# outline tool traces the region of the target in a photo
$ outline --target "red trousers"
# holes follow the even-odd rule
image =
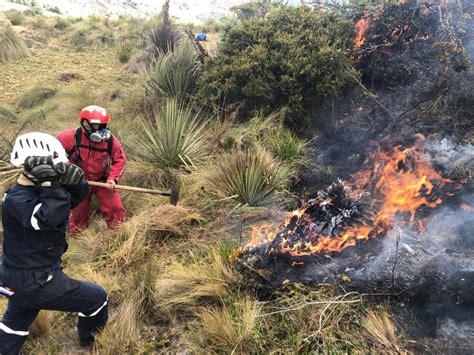
[[[70,219],[70,232],[75,233],[79,232],[87,227],[89,222],[89,215],[92,195],[95,195],[98,200],[101,211],[106,221],[108,228],[112,229],[124,221],[125,211],[121,201],[120,196],[117,190],[111,190],[102,187],[90,186],[90,192],[84,200],[73,209],[71,210]]]

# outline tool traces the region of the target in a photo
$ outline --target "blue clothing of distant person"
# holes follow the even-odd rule
[[[196,37],[197,40],[200,41],[206,41],[207,39],[207,35],[203,33],[199,33]]]

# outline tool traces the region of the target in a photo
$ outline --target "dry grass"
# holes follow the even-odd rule
[[[85,87],[95,90],[119,86],[123,88],[131,88],[138,79],[138,76],[127,71],[117,59],[113,48],[105,48],[98,50],[90,50],[79,53],[72,51],[66,42],[60,37],[51,37],[48,42],[48,46],[44,48],[32,48],[32,55],[9,64],[0,66],[0,86],[9,90],[0,90],[0,103],[12,102],[18,93],[35,86],[48,85]],[[64,82],[59,80],[60,75],[66,72],[73,72],[81,75],[81,78],[71,83]]]
[[[362,320],[362,325],[366,332],[366,336],[383,352],[399,354],[401,353],[401,349],[396,332],[396,328],[389,314],[386,309],[381,309],[378,311],[370,310]]]
[[[166,270],[158,277],[156,287],[156,298],[158,306],[169,314],[185,316],[194,315],[198,312],[199,308],[208,304],[218,304],[223,302],[226,292],[236,284],[238,280],[238,276],[231,268],[228,262],[228,255],[217,247],[208,247],[203,256],[198,252],[190,251],[187,256],[186,261],[175,261],[170,263]]]
[[[196,352],[217,353],[224,353],[228,354],[239,353],[248,353],[256,350],[255,338],[253,337],[258,317],[261,311],[261,307],[258,301],[250,298],[243,298],[235,300],[233,304],[219,308],[208,308],[199,313],[197,322],[194,326],[193,332],[191,336],[191,343]]]

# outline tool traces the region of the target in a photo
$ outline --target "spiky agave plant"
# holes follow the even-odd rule
[[[169,24],[165,23],[160,24],[155,26],[148,31],[146,39],[146,51],[152,59],[157,58],[162,54],[174,49],[178,42],[182,38],[182,34],[176,28]]]
[[[155,94],[160,94],[170,98],[181,100],[191,91],[195,83],[197,71],[199,63],[197,53],[189,43],[182,43],[176,47],[174,51],[169,51],[168,53],[160,55],[154,62],[151,68],[148,81],[146,85],[147,90]]]
[[[199,112],[194,112],[192,108],[183,104],[178,103],[176,100],[169,99],[165,102],[164,107],[155,112],[150,120],[146,121],[142,121],[141,127],[143,130],[144,135],[135,141],[137,147],[139,148],[137,152],[143,159],[151,163],[164,170],[184,168],[191,168],[202,162],[208,155],[209,147],[208,140],[209,134],[205,132],[206,121]]]
[[[242,204],[246,204],[250,206],[258,206],[267,205],[275,200],[279,191],[284,190],[292,174],[292,168],[288,165],[281,162],[273,158],[271,154],[263,148],[256,147],[243,150],[236,150],[232,152],[223,154],[218,160],[217,164],[218,168],[215,172],[211,173],[210,181],[218,192],[226,197],[232,196]]]
[[[29,55],[29,51],[21,38],[15,33],[11,27],[0,27],[0,62],[5,63],[9,63]]]

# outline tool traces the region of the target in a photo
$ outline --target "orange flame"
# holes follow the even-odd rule
[[[362,16],[355,25],[357,34],[354,40],[354,44],[356,48],[360,48],[364,43],[366,39],[365,35],[369,28],[371,23],[370,15],[369,12],[365,11]]]
[[[431,166],[429,158],[423,149],[424,138],[420,136],[413,147],[403,149],[399,146],[394,147],[390,152],[384,152],[379,149],[370,155],[368,161],[372,162],[373,166],[354,175],[353,179],[348,183],[347,192],[353,196],[359,196],[369,190],[372,194],[371,206],[377,211],[371,220],[370,225],[360,225],[349,228],[339,235],[332,236],[326,235],[321,235],[311,231],[305,232],[304,240],[293,241],[292,237],[295,230],[290,229],[302,218],[311,218],[305,213],[305,207],[291,213],[288,217],[286,222],[276,229],[268,225],[254,229],[251,240],[246,248],[265,243],[271,243],[279,235],[278,251],[274,245],[266,252],[273,253],[288,253],[294,256],[310,255],[316,253],[335,252],[356,245],[358,240],[367,240],[385,232],[392,226],[397,217],[407,217],[406,223],[411,224],[423,234],[424,228],[422,219],[415,220],[415,216],[420,207],[433,208],[443,203],[442,198],[434,198],[431,193],[436,189],[452,181],[443,177]],[[331,203],[330,200],[323,203]]]

